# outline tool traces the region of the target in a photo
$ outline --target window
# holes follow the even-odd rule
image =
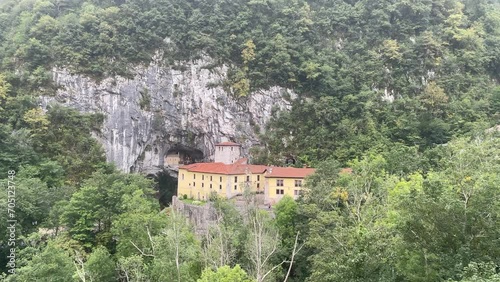
[[[196,179],[196,174],[193,174],[193,179]]]
[[[202,189],[204,187],[204,183],[202,183],[201,185]]]
[[[219,185],[219,190],[222,190],[222,185]]]
[[[260,181],[260,175],[257,175],[257,181]]]
[[[237,183],[237,176],[234,177],[234,182]]]
[[[182,180],[184,180],[184,174],[182,174]]]
[[[246,180],[248,182],[250,182],[250,176],[247,175]]]
[[[212,181],[212,176],[210,176],[210,181]]]
[[[212,189],[212,184],[210,184],[210,189]]]
[[[222,182],[222,175],[220,178],[220,182]]]
[[[237,190],[237,185],[234,185],[234,190]]]
[[[276,195],[283,195],[284,193],[284,189],[276,189]]]
[[[257,183],[257,189],[261,188],[260,187],[260,183]]]
[[[299,196],[300,194],[300,190],[294,190],[294,196]]]
[[[231,147],[231,151],[233,151],[233,147]]]
[[[282,186],[280,187],[284,186],[283,179],[279,179],[277,180],[276,181],[276,186]]]
[[[302,187],[302,180],[295,180],[295,187]]]
[[[202,180],[204,180],[204,175],[202,175]]]
[[[193,183],[193,187],[195,187],[196,186],[194,181]]]

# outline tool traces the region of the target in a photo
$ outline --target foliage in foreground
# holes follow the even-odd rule
[[[18,273],[5,279],[11,281],[195,281],[203,279],[281,281],[289,274],[287,281],[498,281],[500,260],[499,140],[497,134],[483,135],[484,129],[499,123],[500,92],[498,88],[500,15],[497,1],[420,0],[416,1],[303,1],[228,1],[224,0],[190,1],[165,0],[151,1],[22,1],[3,1],[0,10],[0,171],[16,170],[18,233],[24,245],[19,250]],[[206,68],[224,64],[229,67],[228,80],[221,85],[238,96],[279,84],[300,94],[289,113],[275,113],[263,139],[261,162],[280,162],[283,156],[295,157],[297,164],[314,164],[319,170],[309,180],[309,192],[298,203],[286,198],[275,207],[275,220],[252,206],[243,216],[228,202],[215,200],[217,223],[200,236],[180,215],[168,209],[161,212],[150,181],[141,176],[121,174],[105,163],[103,150],[91,136],[103,120],[100,115],[85,115],[53,105],[44,112],[33,97],[54,93],[49,70],[57,65],[98,79],[115,75],[129,76],[130,65],[149,62],[156,51],[164,52],[163,63],[182,69],[182,61],[209,55],[214,63]],[[0,215],[0,229],[6,230],[6,214]],[[0,204],[7,205],[7,194],[0,194]],[[291,255],[297,246],[300,250],[291,264]],[[338,174],[347,165],[354,172]],[[3,247],[8,238],[0,236]],[[1,248],[3,260],[8,249]],[[0,186],[6,187],[4,174]],[[42,227],[44,235],[35,232]]]
[[[50,281],[81,281],[85,278],[100,281],[280,281],[287,275],[289,281],[476,281],[494,282],[498,280],[496,266],[500,258],[496,241],[499,236],[500,196],[498,189],[500,165],[498,159],[500,146],[498,132],[469,139],[463,138],[452,141],[445,146],[436,169],[424,174],[418,171],[413,171],[402,176],[388,173],[389,163],[381,154],[371,154],[349,162],[353,172],[342,171],[337,161],[325,162],[308,181],[308,192],[297,202],[287,197],[275,207],[275,220],[248,202],[247,214],[240,214],[231,203],[221,199],[213,199],[216,212],[214,225],[197,236],[182,215],[173,210],[159,211],[159,203],[150,196],[152,183],[140,176],[117,173],[94,173],[62,208],[61,220],[68,230],[43,238],[35,232],[21,239],[26,245],[21,248],[18,273],[7,277],[7,281]],[[291,265],[292,251],[299,249]],[[22,232],[32,232],[25,227]],[[78,208],[79,203],[87,205]]]
[[[333,156],[344,164],[374,148],[389,150],[395,142],[420,152],[465,134],[472,134],[499,123],[500,17],[498,0],[421,0],[415,1],[321,0],[267,1],[230,0],[86,1],[24,0],[5,2],[0,8],[0,100],[8,88],[3,80],[22,90],[23,95],[54,94],[50,70],[56,66],[99,79],[108,77],[133,75],[133,66],[149,63],[155,54],[162,54],[162,64],[182,70],[186,61],[205,58],[207,69],[224,65],[229,68],[227,81],[217,84],[238,97],[246,96],[253,91],[279,85],[299,94],[290,112],[275,115],[262,137],[263,152],[261,162],[281,162],[282,157],[291,156],[302,163],[314,165]],[[44,126],[43,120],[37,119],[37,111],[30,111],[26,117],[27,122]],[[24,98],[16,102],[22,113],[29,109]],[[21,120],[15,112],[10,119]],[[284,91],[284,98],[289,98],[289,91]]]

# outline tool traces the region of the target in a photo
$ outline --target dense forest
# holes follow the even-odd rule
[[[0,270],[5,281],[428,281],[500,281],[500,107],[500,3],[494,0],[98,0],[0,0],[0,169],[1,201]],[[274,207],[274,219],[249,203],[248,214],[240,214],[228,200],[212,199],[220,219],[200,237],[182,216],[169,208],[161,209],[155,194],[155,183],[141,175],[121,173],[107,162],[102,147],[91,135],[100,129],[104,117],[98,114],[88,115],[56,105],[45,111],[38,106],[38,96],[55,94],[51,71],[56,66],[100,80],[112,76],[130,77],[133,65],[148,64],[157,53],[166,66],[182,69],[186,61],[209,57],[214,63],[205,67],[227,66],[227,79],[219,83],[237,99],[246,99],[254,91],[278,85],[297,93],[289,112],[275,112],[266,127],[261,129],[261,146],[252,150],[254,163],[281,163],[284,157],[295,157],[297,166],[308,165],[318,169],[307,181],[308,192],[296,201],[286,197]],[[9,216],[9,186],[15,187],[16,274],[10,273]],[[353,173],[339,173],[348,166]]]

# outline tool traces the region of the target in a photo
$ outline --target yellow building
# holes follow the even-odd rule
[[[165,156],[164,159],[164,164],[165,164],[171,167],[178,167],[181,161],[180,153],[178,152],[174,153],[171,153]]]
[[[241,152],[239,144],[231,142],[215,143],[215,163],[195,163],[179,167],[177,196],[181,198],[185,196],[189,198],[200,200],[208,200],[211,193],[216,193],[223,198],[232,198],[238,195],[242,195],[246,188],[252,192],[261,193],[265,195],[264,199],[266,204],[275,204],[286,194],[296,199],[300,194],[305,177],[315,172],[315,170],[311,168],[270,167],[262,165],[249,165],[246,158],[239,158]],[[167,161],[172,163],[178,160],[175,155],[170,157]]]
[[[193,160],[191,156],[181,150],[173,150],[168,152],[168,153],[164,158],[164,165],[169,167],[176,168],[180,166],[180,165],[189,164],[193,163]]]
[[[226,164],[218,162],[214,163],[196,163],[179,167],[178,190],[177,195],[182,198],[185,194],[189,198],[200,200],[207,200],[212,192],[214,192],[223,197],[227,198],[231,198],[237,195],[241,195],[247,187],[253,192],[264,193],[265,174],[267,167],[262,165],[248,165],[246,159],[241,159],[232,164]]]
[[[305,177],[314,173],[316,169],[310,168],[303,168],[281,167],[269,167],[265,176],[266,179],[265,194],[266,203],[273,204],[277,203],[283,196],[287,195],[296,199],[301,193],[304,182]]]

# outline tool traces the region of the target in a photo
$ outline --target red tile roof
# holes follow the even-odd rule
[[[186,169],[187,171],[196,172],[216,173],[217,174],[227,174],[228,170],[226,164],[222,163],[196,163],[188,165],[182,166],[178,169]]]
[[[265,176],[267,177],[271,177],[276,178],[276,177],[287,178],[304,178],[309,175],[313,174],[316,170],[312,168],[304,168],[282,167],[272,167],[268,169],[269,173]]]
[[[267,166],[263,165],[246,165],[251,173],[261,173],[265,172],[268,168]]]
[[[269,172],[265,177],[297,178],[304,178],[309,175],[314,173],[316,169],[310,168],[275,167],[270,167],[263,165],[250,165],[246,163],[248,159],[242,158],[232,164],[216,163],[197,163],[181,166],[180,169],[184,169],[191,172],[208,173],[229,175],[233,175],[250,173],[254,174],[263,173],[267,170]]]
[[[220,143],[214,145],[216,146],[241,146],[240,144],[232,142],[222,142]]]
[[[221,174],[230,175],[250,173],[254,174],[259,173],[263,173],[267,170],[267,166],[261,165],[249,165],[241,162],[241,158],[240,160],[233,164],[215,163],[196,163],[180,167],[180,169],[186,169],[187,171],[194,172],[206,173]]]

